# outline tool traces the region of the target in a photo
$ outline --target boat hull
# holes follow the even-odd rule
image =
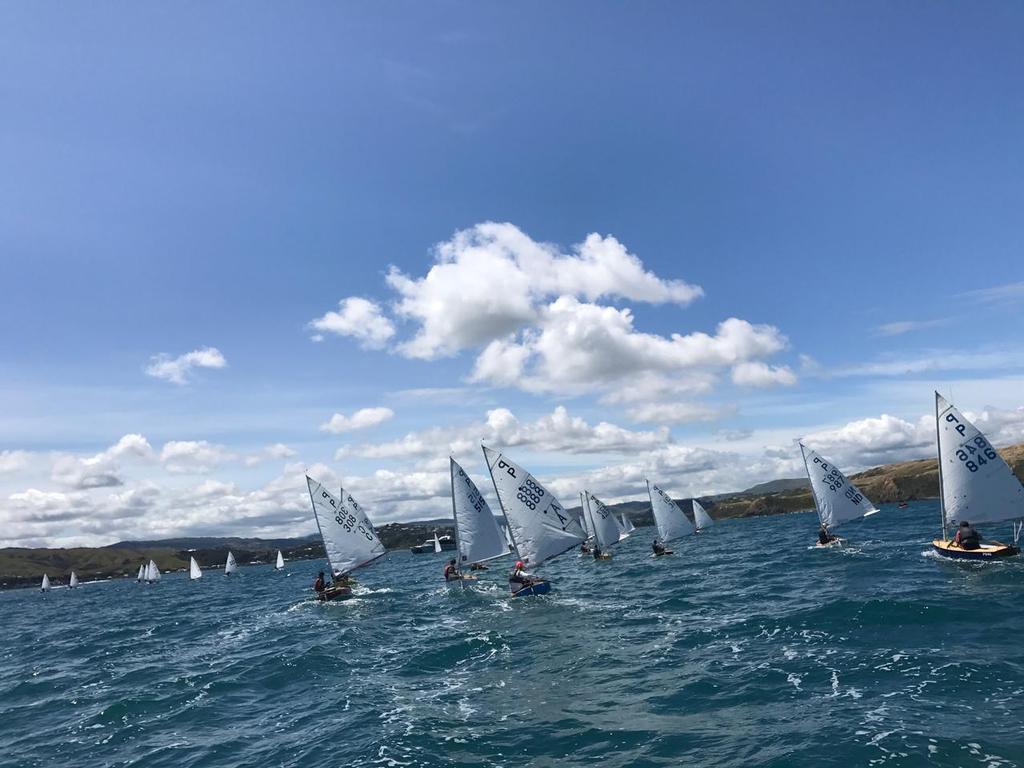
[[[665,551],[658,553],[652,553],[653,558],[654,557],[661,557],[669,555],[673,555],[675,553],[671,550],[665,550]]]
[[[317,594],[317,599],[322,602],[351,599],[354,595],[351,586],[332,586]]]
[[[954,545],[952,541],[933,540],[932,545],[937,554],[950,559],[969,560],[987,560],[1000,559],[1017,555],[1021,552],[1018,547],[997,542],[981,545],[978,549],[966,550]]]
[[[551,591],[551,587],[549,583],[545,581],[541,581],[512,593],[512,598],[547,594]]]

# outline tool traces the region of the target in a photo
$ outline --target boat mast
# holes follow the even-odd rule
[[[458,517],[456,512],[455,495],[455,464],[454,459],[450,456],[450,471],[452,505],[456,542],[456,547],[459,554],[458,564],[461,565],[461,561],[464,554],[461,548],[461,537],[459,531]]]
[[[947,542],[947,537],[945,516],[944,487],[942,469],[941,433],[939,423],[939,394],[936,390],[935,395],[935,415],[938,467],[939,479],[940,501],[940,522],[942,533],[943,541]]]
[[[522,560],[521,554],[509,520],[500,494],[495,481],[492,468],[489,462],[485,450],[485,463],[488,467],[489,474],[492,479],[492,484],[504,518],[506,522],[506,528],[508,531],[508,537],[511,542],[516,555],[517,560]]]

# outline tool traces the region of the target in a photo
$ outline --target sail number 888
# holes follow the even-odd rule
[[[995,460],[997,455],[993,448],[988,444],[984,437],[979,435],[973,439],[973,441],[965,444],[956,451],[956,456],[966,467],[971,473],[975,472],[989,460]]]
[[[545,495],[544,491],[532,478],[528,478],[525,483],[518,488],[517,499],[524,503],[529,509],[534,510],[539,503],[541,498]]]

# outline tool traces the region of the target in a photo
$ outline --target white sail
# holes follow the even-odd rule
[[[78,577],[74,571],[72,571],[69,582],[69,588],[74,588],[78,587],[79,583]]]
[[[586,537],[577,519],[566,511],[550,492],[546,489],[527,471],[497,451],[483,447],[486,462],[501,506],[509,526],[512,540],[519,558],[533,567],[580,544]]]
[[[935,392],[938,448],[944,519],[948,526],[965,520],[973,524],[998,522],[1010,519],[1024,518],[1024,488],[1006,463],[984,436],[958,409]]]
[[[279,550],[277,554],[275,569],[280,570],[284,568],[285,562],[282,552]]]
[[[202,577],[202,571],[194,556],[190,556],[189,575],[190,580],[198,579]]]
[[[621,515],[624,532],[627,536],[635,530],[635,526],[630,519],[624,513]]]
[[[713,520],[706,511],[697,499],[693,499],[692,503],[695,526],[697,530],[705,530],[713,524]]]
[[[450,459],[451,484],[457,544],[461,563],[476,563],[507,555],[509,551],[507,544],[488,504],[471,478],[454,459]]]
[[[581,509],[579,520],[582,528],[587,538],[590,539],[593,535],[593,531],[590,525],[589,518],[586,512],[585,502],[582,492],[580,493]]]
[[[147,567],[146,574],[146,580],[149,582],[155,582],[161,580],[161,573],[155,562],[151,559]]]
[[[619,541],[623,540],[629,537],[629,534],[626,530],[625,525],[623,521],[623,516],[615,516],[615,520],[617,527],[619,531]]]
[[[594,527],[595,538],[599,547],[603,550],[607,549],[620,540],[621,531],[615,515],[599,500],[588,491],[584,491],[591,522]]]
[[[141,564],[138,572],[137,581],[142,583],[146,578],[146,563]]]
[[[660,540],[664,543],[694,533],[695,529],[689,520],[675,502],[659,487],[648,482],[648,487],[652,510],[658,530]]]
[[[831,529],[851,520],[876,513],[878,510],[854,484],[850,483],[840,470],[833,464],[827,461],[816,452],[800,443],[806,469],[821,523]]]
[[[224,569],[224,574],[225,576],[229,575],[237,570],[237,564],[232,552],[229,550],[226,561]]]
[[[435,553],[442,553],[442,546],[435,531],[433,538],[433,547]]]
[[[41,591],[50,591],[50,582],[48,578],[48,575],[44,574],[41,584]]]
[[[307,482],[314,513],[323,541],[329,565],[335,577],[342,576],[383,556],[386,552],[374,529],[360,508],[349,495],[345,505],[322,485],[307,476]]]

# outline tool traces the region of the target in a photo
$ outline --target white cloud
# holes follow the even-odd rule
[[[162,353],[151,358],[150,364],[144,369],[147,375],[181,385],[187,384],[189,375],[194,368],[207,368],[218,369],[226,367],[227,361],[219,350],[213,347],[206,347],[172,358],[168,355]]]
[[[733,367],[731,376],[733,383],[739,386],[758,388],[764,388],[776,386],[791,386],[797,383],[797,377],[788,366],[770,366],[760,361],[747,361]]]
[[[911,320],[903,321],[895,321],[877,326],[875,331],[877,335],[886,336],[894,336],[920,330],[924,330],[945,325],[949,323],[949,319],[932,319],[934,320],[918,321]]]
[[[336,434],[369,428],[385,422],[393,418],[394,412],[388,407],[373,407],[356,410],[351,416],[346,416],[340,413],[336,413],[326,422],[320,425],[320,430]]]
[[[992,303],[1015,302],[1024,300],[1024,282],[1015,282],[978,290],[968,291],[961,295],[986,303]]]
[[[268,446],[263,450],[271,458],[281,459],[294,457],[296,455],[296,451],[285,444],[281,443],[277,443]]]
[[[21,470],[28,466],[29,460],[29,455],[26,451],[16,450],[5,450],[0,452],[0,473],[16,472]]]
[[[554,297],[577,296],[593,301],[602,298],[619,298],[652,303],[688,303],[702,295],[702,290],[681,280],[665,280],[644,269],[642,262],[614,238],[591,234],[568,255],[552,245],[536,242],[512,224],[487,222],[456,233],[452,239],[436,246],[436,263],[423,278],[412,278],[393,268],[387,282],[400,296],[395,312],[416,321],[420,327],[415,337],[399,346],[399,351],[410,357],[428,359],[454,354],[461,349],[480,347],[534,322],[544,301]]]
[[[179,474],[205,474],[226,462],[234,460],[238,457],[221,445],[212,444],[206,441],[170,441],[164,444],[160,456],[160,461],[168,472]]]
[[[395,334],[394,324],[383,314],[379,304],[361,297],[351,297],[340,301],[338,311],[329,311],[321,317],[310,322],[310,327],[322,333],[312,335],[313,340],[318,342],[323,340],[323,332],[344,336],[356,338],[365,349],[382,349]]]
[[[605,422],[592,425],[581,418],[570,416],[565,407],[559,405],[550,413],[530,422],[522,422],[507,408],[499,408],[488,411],[484,422],[459,427],[436,428],[410,433],[398,440],[379,443],[370,443],[339,449],[335,458],[340,459],[355,455],[372,459],[423,459],[454,456],[476,456],[482,442],[495,447],[532,447],[548,452],[562,452],[574,454],[603,453],[648,449],[665,444],[671,438],[666,428],[654,431],[636,432]]]
[[[120,459],[127,457],[142,459],[151,459],[153,454],[152,448],[146,438],[138,434],[126,434],[118,442],[101,452],[92,456],[82,457],[69,454],[56,454],[51,471],[51,477],[55,482],[78,489],[109,487],[122,485],[124,481],[121,475]]]
[[[867,418],[850,422],[838,428],[805,435],[802,441],[842,467],[863,467],[921,457],[935,443],[934,420],[924,415],[916,424],[884,413],[879,417]]]

